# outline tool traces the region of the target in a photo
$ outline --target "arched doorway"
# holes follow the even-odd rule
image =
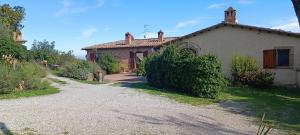
[[[179,43],[178,48],[181,49],[183,51],[191,52],[192,53],[196,55],[199,55],[201,50],[200,46],[192,42],[184,42],[180,44]]]

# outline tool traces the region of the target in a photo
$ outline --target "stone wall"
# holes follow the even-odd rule
[[[152,48],[154,47],[137,47],[135,48],[119,48],[109,49],[105,49],[97,50],[97,53],[101,55],[101,54],[106,53],[110,53],[117,57],[120,63],[121,67],[122,70],[126,72],[133,70],[131,69],[130,68],[130,52],[143,52],[148,51],[148,55],[152,54],[154,52]],[[94,52],[92,50],[88,50],[87,52],[87,56],[91,56],[89,54]],[[90,60],[89,57],[88,60]]]

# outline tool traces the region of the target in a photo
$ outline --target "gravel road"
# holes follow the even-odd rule
[[[228,134],[232,135],[237,134],[255,134],[257,126],[252,119],[240,114],[232,112],[217,105],[213,105],[197,107],[192,106],[175,102],[162,97],[149,95],[129,88],[121,87],[113,87],[108,84],[98,85],[83,84],[63,78],[55,77],[68,82],[64,85],[54,84],[62,90],[57,94],[38,97],[27,98],[8,100],[0,100],[0,133],[9,130],[13,132],[21,133],[32,132],[36,134],[57,135],[63,134],[82,135],[121,134],[168,134],[173,135],[177,134],[188,135],[213,135]]]

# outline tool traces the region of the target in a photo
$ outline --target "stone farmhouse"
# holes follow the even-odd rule
[[[124,69],[129,70],[135,69],[138,65],[136,65],[136,59],[140,57],[142,52],[145,57],[163,46],[172,45],[176,44],[183,49],[188,49],[198,55],[209,54],[213,54],[217,56],[222,64],[223,71],[226,76],[230,78],[231,76],[231,67],[232,59],[234,55],[250,56],[256,58],[258,64],[265,70],[269,70],[275,74],[275,84],[280,85],[300,85],[300,33],[295,33],[281,30],[238,24],[236,20],[237,13],[234,8],[230,7],[225,11],[224,20],[220,23],[178,38],[163,38],[163,32],[159,31],[157,39],[134,39],[130,33],[125,34],[126,39],[109,43],[101,44],[83,48],[83,50],[87,50],[87,60],[94,60],[98,57],[101,57],[101,53],[110,52],[120,59]]]
[[[133,35],[131,33],[127,32],[125,35],[125,39],[123,40],[115,41],[107,43],[94,45],[82,49],[87,51],[87,59],[90,61],[95,61],[104,53],[110,53],[112,54],[119,59],[121,66],[121,70],[126,72],[135,70],[139,65],[138,64],[140,60],[158,50],[159,50],[163,43],[173,40],[176,37],[164,37],[164,32],[160,31],[158,33],[158,37],[156,38],[140,39],[135,39]]]

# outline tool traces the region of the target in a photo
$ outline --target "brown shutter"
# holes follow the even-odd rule
[[[134,52],[130,52],[130,61],[129,59],[130,64],[129,68],[132,69],[134,69],[134,63],[135,65],[134,61],[135,62]]]
[[[264,50],[263,53],[263,64],[264,68],[271,69],[277,68],[276,67],[276,50],[274,49],[272,50]]]
[[[146,52],[143,52],[143,57],[147,57],[148,55],[148,51],[144,51]]]
[[[94,63],[95,59],[95,53],[90,53],[90,58],[89,56],[91,62],[92,60]]]

